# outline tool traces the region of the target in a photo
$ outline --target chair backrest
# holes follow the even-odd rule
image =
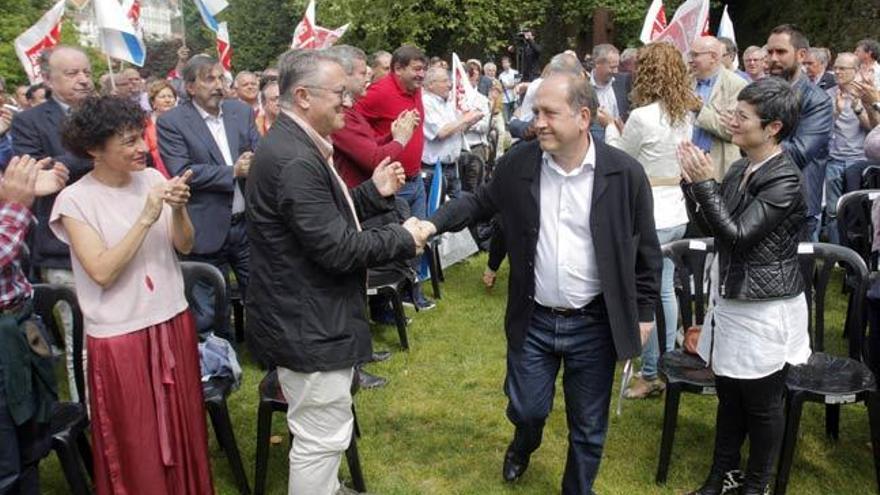
[[[869,164],[862,172],[862,187],[869,189],[875,189],[880,188],[880,165],[875,163],[873,164]]]
[[[846,193],[839,198],[837,208],[837,226],[841,245],[850,248],[860,255],[870,268],[871,264],[871,249],[875,231],[871,213],[874,201],[880,198],[880,189],[868,189]]]
[[[707,260],[711,259],[710,255],[714,253],[714,238],[701,238],[699,239],[684,239],[671,242],[663,245],[662,249],[663,257],[672,260],[675,265],[676,292],[682,323],[685,328],[694,325],[702,325],[709,300],[709,290],[707,272],[708,267]],[[663,315],[662,303],[658,301],[656,316],[660,353],[664,353],[666,348],[665,339],[666,335],[665,322]]]
[[[846,247],[824,243],[801,243],[798,248],[798,253],[802,275],[804,280],[809,313],[809,328],[811,348],[814,352],[822,352],[826,351],[824,337],[828,319],[828,286],[840,287],[836,284],[831,284],[834,266],[839,265],[845,269],[844,287],[848,293],[848,298],[842,330],[847,339],[849,357],[862,361],[868,361],[863,353],[866,327],[866,317],[863,309],[868,280],[868,269],[863,259],[854,251]]]
[[[55,284],[34,284],[33,304],[34,312],[39,316],[51,335],[56,336],[61,336],[61,341],[56,344],[63,345],[64,330],[60,316],[55,311],[59,302],[66,302],[71,309],[73,317],[73,350],[74,380],[80,402],[86,404],[86,384],[83,366],[84,320],[74,289],[67,286]]]
[[[217,329],[226,327],[224,320],[228,313],[227,309],[226,286],[225,278],[218,268],[208,263],[192,261],[184,261],[180,263],[184,281],[185,296],[188,302],[192,306],[196,303],[193,294],[194,287],[198,283],[209,286],[213,289],[214,307],[214,320],[211,328]]]

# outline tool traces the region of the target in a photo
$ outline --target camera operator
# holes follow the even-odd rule
[[[535,41],[533,32],[529,29],[524,29],[516,34],[513,45],[508,46],[508,51],[515,55],[522,78],[522,82],[530,82],[540,76],[540,65],[539,60],[541,52],[541,46]]]

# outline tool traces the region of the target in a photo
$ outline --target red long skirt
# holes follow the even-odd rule
[[[207,437],[195,326],[191,313],[187,310],[167,321],[138,331],[116,337],[86,339],[89,361],[88,374],[96,491],[98,495],[129,495],[142,494],[197,495],[213,493],[207,443]]]

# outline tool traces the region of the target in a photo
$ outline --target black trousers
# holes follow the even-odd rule
[[[716,436],[712,472],[724,472],[740,468],[740,450],[747,435],[750,442],[750,447],[745,476],[745,486],[763,489],[770,481],[781,444],[784,431],[784,402],[785,380],[788,367],[765,377],[757,379],[739,379],[716,375],[716,389],[719,401],[716,423]]]

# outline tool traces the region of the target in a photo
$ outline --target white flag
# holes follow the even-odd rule
[[[113,58],[126,61],[138,66],[142,67],[145,61],[145,47],[141,33],[137,30],[120,3],[116,0],[93,0],[99,34],[99,38],[103,53]]]
[[[667,26],[665,10],[662,0],[653,0],[648,10],[645,18],[640,36],[641,42],[646,45],[655,39]]]
[[[53,47],[59,43],[63,16],[65,9],[65,0],[60,0],[34,24],[14,40],[15,51],[32,85],[43,81],[40,71],[39,60],[42,51]]]
[[[693,41],[702,36],[705,32],[709,16],[709,0],[686,0],[677,10],[667,27],[653,41],[666,41],[671,43],[683,53],[687,53]]]
[[[315,0],[310,0],[303,17],[299,24],[295,28],[291,44],[291,49],[323,49],[332,46],[337,40],[343,36],[349,25],[348,23],[334,30],[318,26],[315,19]]]
[[[728,6],[725,5],[723,12],[717,32],[717,37],[724,37],[730,39],[736,44],[736,39],[733,24],[728,12]],[[735,69],[739,68],[738,54],[735,52],[734,57],[733,65]]]

